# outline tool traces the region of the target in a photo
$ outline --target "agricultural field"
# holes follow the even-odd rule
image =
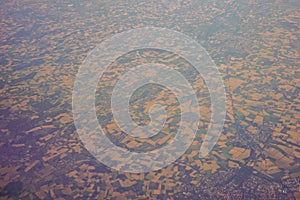
[[[4,0],[0,9],[1,13],[0,26],[0,95],[0,199],[300,199],[300,32],[300,4],[298,0],[204,1],[179,0],[147,1],[37,1],[33,0],[15,1]],[[200,147],[208,128],[212,113],[208,89],[203,78],[188,61],[174,53],[158,49],[142,49],[126,53],[111,63],[99,81],[95,95],[95,105],[98,122],[111,142],[120,147],[139,152],[147,151],[162,147],[170,143],[180,124],[180,106],[177,98],[171,91],[159,85],[147,85],[137,90],[130,99],[130,115],[138,125],[147,125],[150,120],[148,113],[152,105],[158,102],[166,106],[168,118],[162,130],[156,135],[150,138],[136,138],[123,132],[116,123],[111,112],[110,97],[117,80],[134,66],[149,63],[161,63],[177,70],[190,80],[197,95],[201,116],[196,137],[187,151],[173,163],[159,170],[145,173],[133,173],[118,171],[107,167],[90,154],[80,139],[73,121],[72,106],[72,91],[77,71],[90,51],[99,43],[115,34],[128,30],[143,27],[163,27],[183,33],[201,44],[209,54],[220,72],[226,90],[226,117],[222,133],[212,151],[204,159],[198,157]],[[115,154],[113,159],[119,160],[121,155]],[[146,158],[140,162],[148,162]]]

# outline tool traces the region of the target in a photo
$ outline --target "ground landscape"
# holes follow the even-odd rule
[[[296,0],[252,0],[247,2],[230,0],[224,1],[174,1],[164,0],[160,2],[144,1],[37,1],[33,0],[15,1],[4,0],[1,7],[0,35],[1,39],[0,114],[0,199],[300,199],[300,38],[300,3]],[[155,49],[146,49],[130,52],[120,57],[112,63],[98,84],[95,103],[99,122],[112,142],[121,147],[136,151],[147,151],[165,145],[174,135],[174,131],[178,127],[180,111],[176,97],[167,89],[157,86],[146,86],[134,94],[131,99],[132,117],[138,124],[147,124],[149,107],[155,102],[167,103],[168,117],[167,124],[158,135],[149,139],[138,139],[123,133],[114,122],[111,114],[109,98],[117,79],[133,66],[144,63],[162,63],[180,71],[191,80],[198,96],[200,108],[203,113],[197,136],[192,145],[176,162],[160,170],[147,173],[133,174],[112,170],[96,160],[85,148],[76,132],[72,116],[72,90],[76,73],[89,51],[106,38],[123,31],[146,26],[163,27],[182,32],[200,43],[212,57],[222,76],[225,85],[227,109],[225,125],[217,144],[207,157],[199,160],[198,152],[211,116],[209,94],[208,90],[202,78],[187,61],[174,53]],[[137,105],[144,105],[144,109],[137,109]]]

